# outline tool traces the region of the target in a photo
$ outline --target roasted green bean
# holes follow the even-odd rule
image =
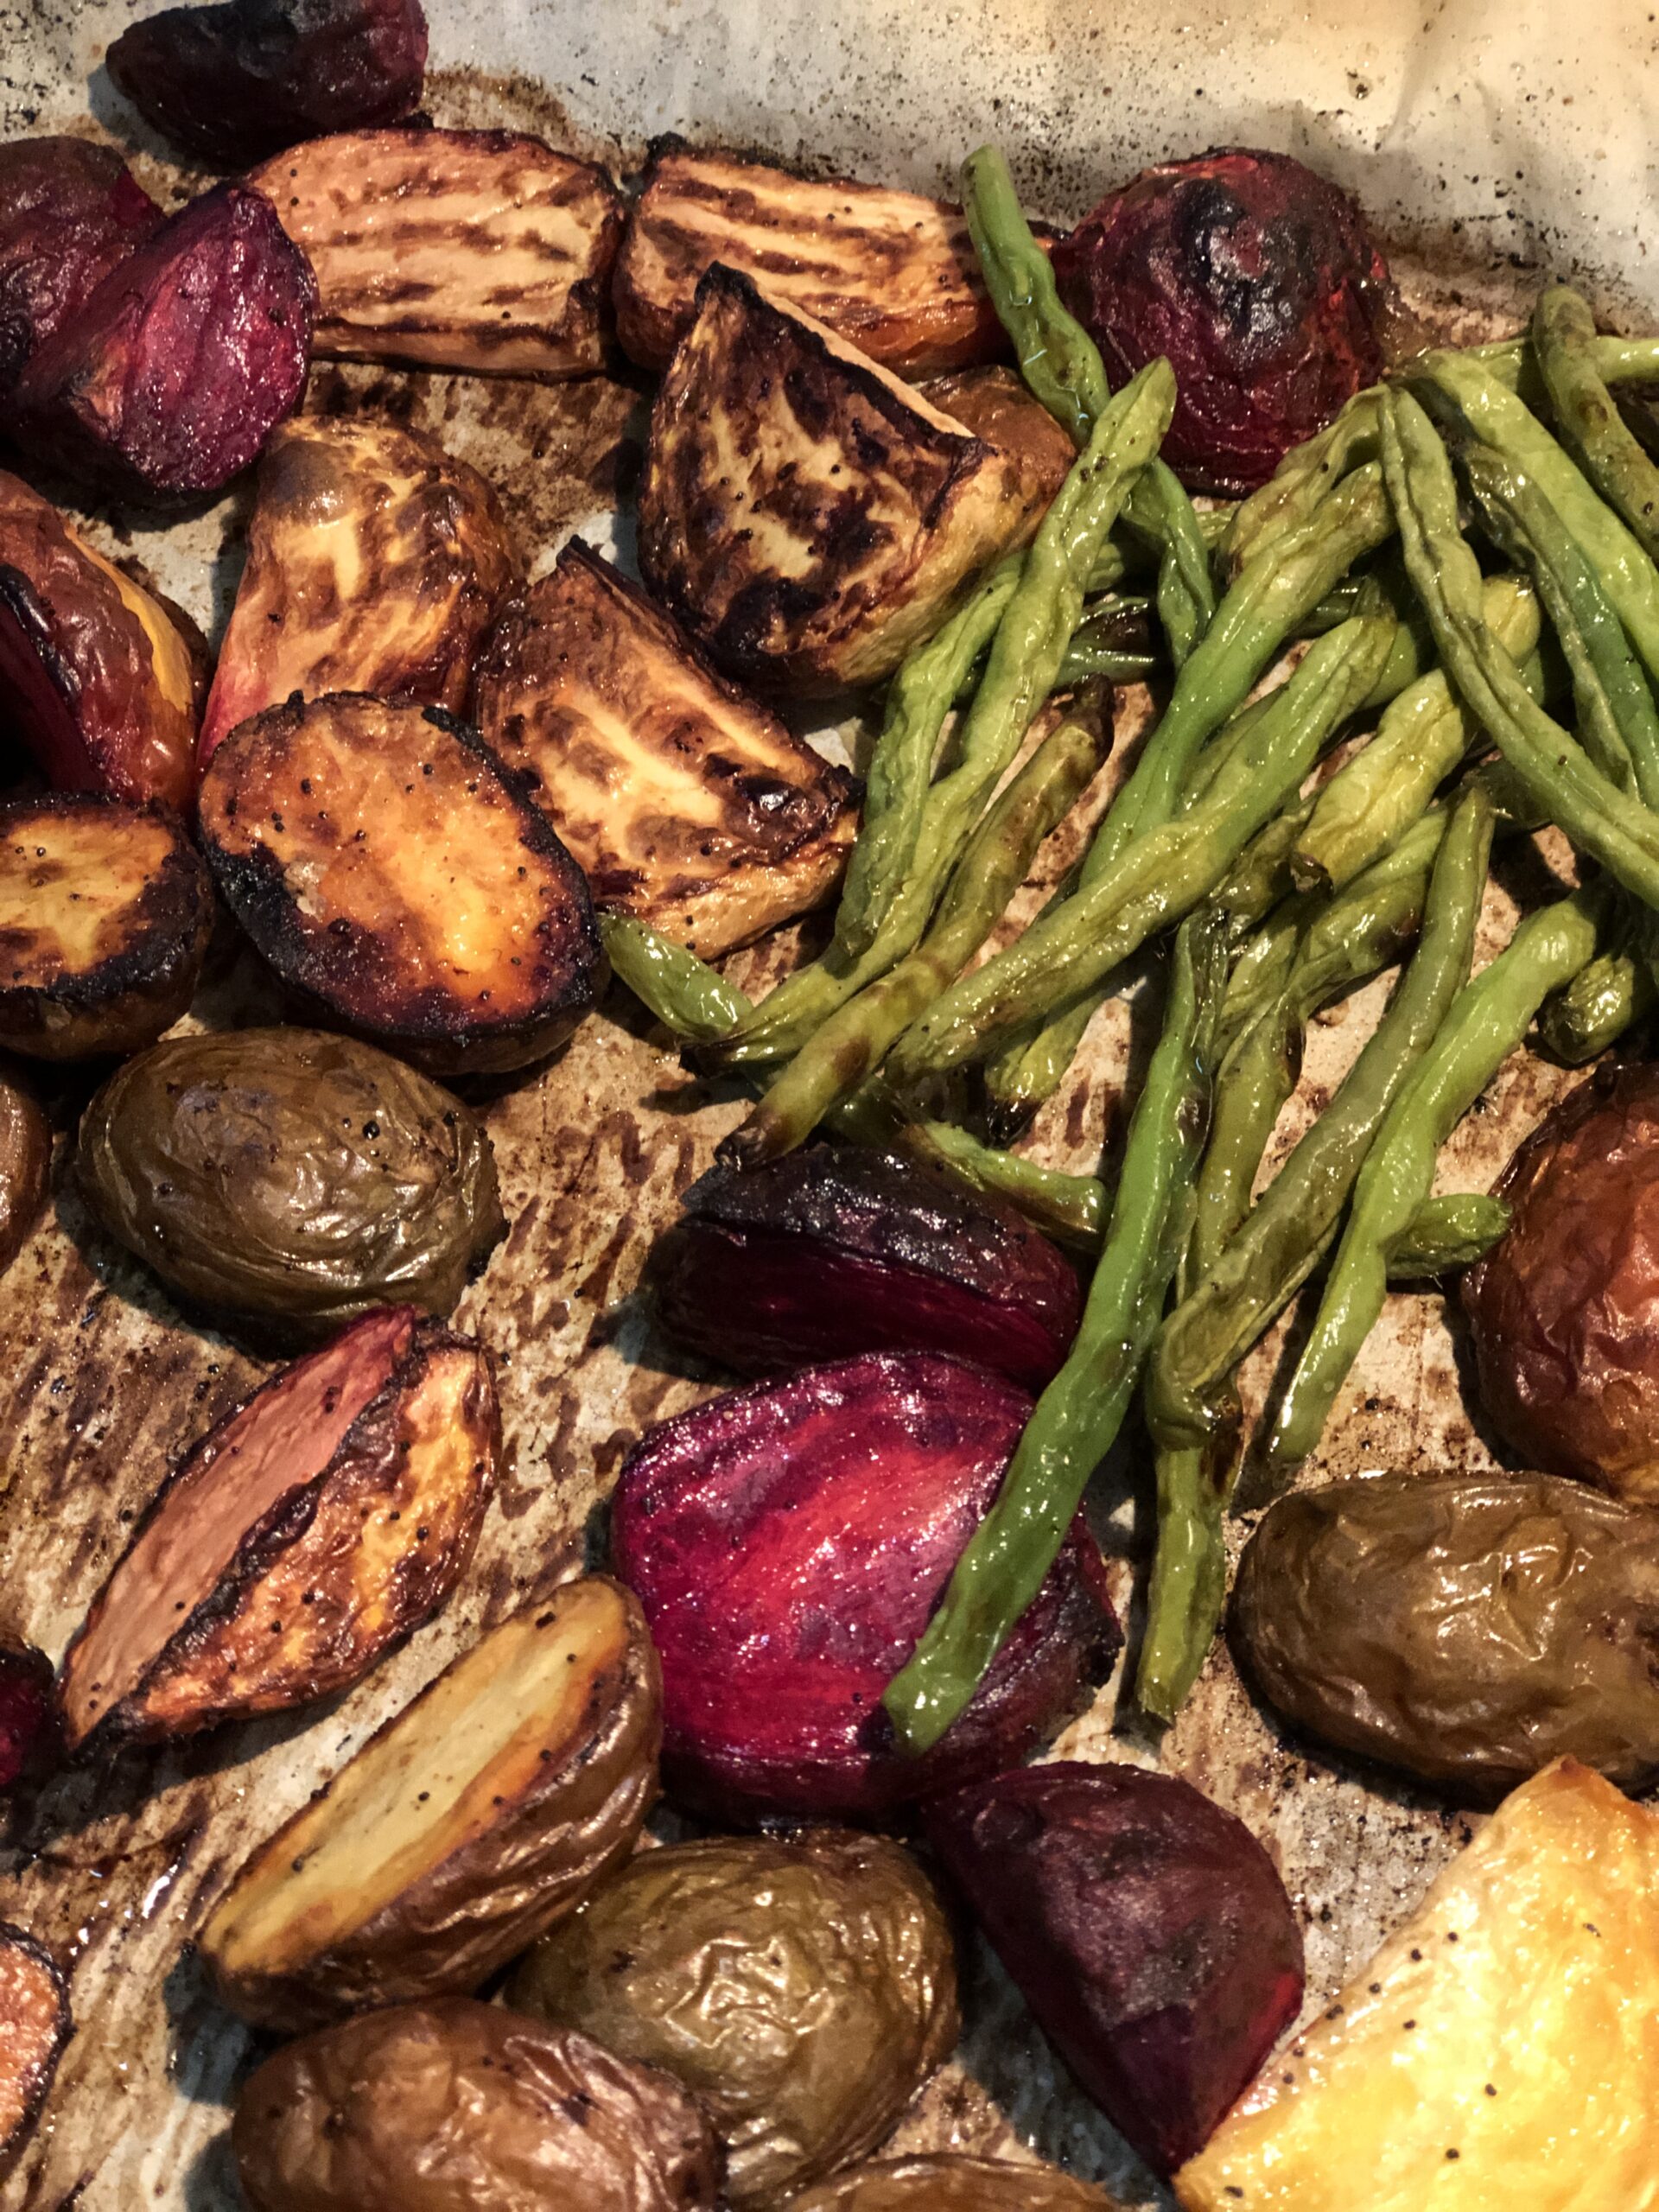
[[[1512,1211],[1502,1198],[1478,1193],[1457,1193],[1428,1198],[1421,1205],[1386,1257],[1389,1282],[1409,1283],[1436,1279],[1473,1264],[1509,1231]]]
[[[1595,320],[1586,302],[1568,287],[1547,287],[1536,304],[1531,327],[1534,354],[1562,435],[1603,497],[1621,514],[1650,558],[1659,558],[1659,471],[1620,415],[1597,362]]]

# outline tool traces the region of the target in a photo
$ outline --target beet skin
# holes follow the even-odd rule
[[[165,218],[111,149],[69,137],[43,137],[0,145],[0,394],[10,389],[31,354],[78,308],[107,275],[160,227]]]
[[[59,1742],[51,1665],[43,1654],[30,1647],[0,1644],[0,1791],[8,1789],[27,1773],[37,1770],[48,1763]]]

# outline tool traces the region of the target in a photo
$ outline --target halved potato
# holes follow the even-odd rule
[[[1077,454],[1070,435],[1013,370],[997,365],[928,378],[919,388],[924,397],[972,434],[1008,457],[1017,472],[1022,494],[1041,510],[1047,507],[1062,486]]]
[[[22,2147],[47,2097],[64,2047],[73,2028],[65,1975],[50,1955],[35,1940],[9,1923],[0,1922],[0,2168]]]
[[[480,1345],[404,1306],[368,1313],[320,1351],[276,1375],[188,1451],[159,1491],[67,1651],[59,1681],[66,1745],[156,1740],[311,1701],[350,1686],[445,1601],[470,1560],[495,1479],[500,1429],[489,1358]]]
[[[754,276],[774,296],[805,312],[895,372],[908,377],[981,361],[1007,351],[1004,334],[980,276],[975,250],[961,209],[916,194],[840,178],[813,181],[751,156],[696,149],[672,137],[654,144],[641,195],[631,213],[613,279],[619,338],[632,359],[653,371],[664,367],[692,319],[694,296],[703,272],[715,261]]]
[[[141,805],[105,794],[62,794],[16,801],[0,809],[0,1044],[35,1058],[61,1060],[134,1052],[152,1042],[184,1013],[193,996],[213,925],[212,879],[176,817],[159,804]]]
[[[260,464],[247,556],[202,721],[199,762],[202,766],[236,723],[299,692],[308,697],[350,690],[462,711],[477,648],[508,593],[522,580],[522,568],[493,486],[428,436],[370,419],[300,418],[274,434]]]
[[[9,1265],[26,1241],[46,1197],[48,1185],[52,1149],[51,1126],[38,1100],[11,1071],[0,1065],[0,1271]]]
[[[633,915],[709,958],[744,944],[820,901],[840,879],[857,826],[850,781],[758,702],[720,677],[683,631],[608,563],[573,539],[550,573],[502,618],[477,672],[474,702],[481,734],[505,760],[526,772],[563,840],[584,868],[595,901]]]
[[[1041,507],[1024,493],[1014,463],[823,327],[764,292],[747,276],[716,264],[697,286],[696,318],[672,359],[654,406],[639,509],[639,559],[647,584],[732,673],[811,693],[880,680],[939,622],[963,585],[986,564],[1033,531]]]
[[[614,1581],[595,1576],[574,1582],[495,1629],[429,1685],[245,1864],[198,1939],[219,1993],[233,2009],[260,2024],[296,2032],[365,2006],[472,1990],[568,1914],[631,1851],[655,1791],[661,1719],[658,1666],[638,1601]]]
[[[223,897],[275,972],[349,1027],[436,1071],[494,1071],[520,1067],[550,1052],[594,1002],[604,978],[601,949],[583,875],[524,785],[467,726],[439,710],[344,693],[272,709],[240,725],[213,755],[199,794],[200,835]]]
[[[248,181],[269,195],[289,235],[308,253],[321,291],[315,351],[345,359],[402,360],[454,370],[557,379],[596,370],[604,359],[601,308],[623,222],[621,197],[603,169],[556,151],[535,137],[506,131],[390,128],[343,133],[301,143],[252,171]]]

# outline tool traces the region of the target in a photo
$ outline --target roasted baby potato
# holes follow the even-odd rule
[[[532,779],[540,803],[584,869],[596,902],[632,914],[711,959],[819,903],[839,880],[857,826],[849,780],[761,706],[719,676],[682,630],[605,561],[573,539],[551,572],[502,619],[476,675],[475,714],[486,742]]]
[[[0,144],[0,394],[5,393],[33,353],[92,292],[105,275],[162,224],[162,213],[138,185],[115,149],[73,137],[42,137]]]
[[[976,437],[1006,455],[1017,472],[1022,497],[1039,511],[1046,510],[1061,487],[1077,456],[1069,434],[1013,370],[998,365],[928,378],[919,388],[926,399]]]
[[[582,2031],[622,2056],[667,2069],[694,2094],[727,2147],[725,2195],[736,2206],[771,2204],[868,2150],[886,2136],[919,2085],[951,2050],[959,2028],[951,1931],[929,1884],[908,1853],[881,1838],[820,1829],[788,1839],[712,1839],[642,1853],[529,1954],[509,1984],[508,2002],[526,2012]]]
[[[400,1061],[353,1039],[289,1027],[167,1039],[125,1065],[97,1093],[82,1117],[75,1166],[80,1191],[98,1221],[187,1301],[272,1344],[309,1344],[373,1306],[400,1300],[447,1314],[474,1270],[505,1232],[493,1152],[482,1124],[452,1096]]]
[[[445,1602],[470,1560],[495,1479],[500,1428],[488,1356],[478,1344],[404,1306],[369,1313],[320,1351],[274,1376],[191,1448],[163,1483],[65,1656],[59,1688],[67,1746],[165,1739],[254,1714],[287,1710],[346,1688]]]
[[[311,258],[321,292],[316,350],[341,359],[400,360],[452,370],[559,379],[598,370],[605,358],[601,310],[622,225],[621,199],[604,170],[556,151],[535,137],[503,130],[359,130],[309,141],[252,171],[249,181],[268,194],[289,234]]]
[[[791,2200],[789,2212],[1117,2212],[1114,2202],[1100,2190],[1054,2167],[1029,2162],[947,2152],[868,2162],[820,2183]]]
[[[254,2212],[696,2212],[715,2202],[719,2171],[714,2139],[695,2102],[669,2075],[617,2057],[587,2038],[467,1998],[380,2009],[287,2045],[257,2069],[241,2090],[231,2134],[243,2189]]]
[[[733,674],[810,693],[877,681],[891,672],[912,645],[934,630],[965,581],[1033,530],[1041,506],[1023,493],[1019,468],[874,362],[737,271],[715,264],[697,285],[695,318],[671,360],[654,405],[639,513],[640,565],[648,586]]]
[[[292,697],[353,690],[462,711],[479,645],[522,570],[495,493],[483,477],[427,436],[368,418],[304,418],[284,425],[274,435],[260,464],[247,556],[202,722],[200,760],[203,766],[229,730],[251,715]]]
[[[201,677],[187,636],[159,601],[86,543],[58,511],[15,476],[0,470],[0,727],[9,727],[56,788],[108,791],[137,802],[162,799],[182,811],[194,796],[193,757]]]
[[[573,1909],[632,1849],[656,1789],[661,1696],[656,1662],[638,1603],[615,1582],[592,1577],[562,1586],[550,1600],[502,1624],[454,1662],[251,1857],[213,1910],[198,1941],[219,1995],[236,2011],[262,2024],[295,2032],[367,2006],[474,1989]]]
[[[1302,1935],[1292,1904],[1267,1853],[1240,1821],[1179,1778],[1127,1765],[1057,1762],[998,1775],[929,1807],[928,1835],[1038,2020],[1086,2093],[1153,2167],[1167,2174],[1198,2149],[1297,2014],[1303,1993]]]
[[[1421,1908],[1240,2101],[1202,2153],[1175,2177],[1175,2194],[1186,2212],[1488,2212],[1511,2203],[1529,2212],[1648,2212],[1659,2166],[1659,2048],[1651,2029],[1659,2003],[1659,1819],[1573,1761],[1563,1759],[1518,1789],[1429,1890]]]
[[[48,1953],[29,1936],[10,1923],[0,1922],[0,2171],[22,2145],[48,2094],[61,2053],[73,2030],[66,1977]]]
[[[270,709],[234,729],[208,762],[198,800],[201,843],[226,902],[275,973],[336,1020],[434,1071],[500,1071],[545,1058],[594,1004],[605,978],[602,949],[582,874],[518,779],[504,769],[471,728],[441,711],[350,693]]]
[[[0,1064],[0,1272],[11,1262],[31,1231],[47,1195],[52,1156],[52,1135],[49,1122],[35,1096]]]
[[[915,194],[840,178],[811,180],[753,157],[695,149],[671,137],[654,144],[640,196],[631,212],[613,281],[619,338],[632,358],[648,369],[662,370],[692,320],[697,284],[714,262],[763,280],[772,296],[810,316],[885,366],[907,378],[991,359],[1006,351],[1006,339],[979,274],[976,256],[961,210]]]
[[[151,1043],[184,1013],[193,996],[213,922],[212,880],[175,816],[156,802],[143,807],[108,795],[82,793],[19,800],[0,807],[0,1045],[37,1058],[60,1060],[134,1052]]]

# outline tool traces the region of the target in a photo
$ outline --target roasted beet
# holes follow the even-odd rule
[[[0,2170],[7,2164],[29,2133],[45,2101],[73,2026],[67,1978],[54,1959],[34,1938],[8,1923],[0,1922]]]
[[[1110,1660],[1122,1638],[1100,1581],[1099,1555],[1081,1522],[969,1709],[929,1753],[914,1760],[898,1749],[880,1701],[887,1683],[908,1658],[969,1537],[988,1507],[1032,1406],[1026,1395],[1001,1378],[931,1352],[864,1356],[716,1398],[652,1430],[623,1466],[611,1531],[619,1572],[641,1598],[664,1669],[665,1778],[690,1802],[725,1812],[874,1815],[1021,1758],[1077,1700],[1095,1665]]]
[[[213,493],[256,458],[272,429],[296,408],[304,391],[318,292],[311,268],[263,194],[233,183],[220,186],[190,204],[117,267],[34,353],[16,386],[16,411],[32,447],[102,491],[142,499],[181,500]]]
[[[0,145],[0,394],[10,386],[33,352],[87,298],[101,280],[162,224],[162,213],[132,178],[121,157],[111,148],[69,137],[46,137]]]
[[[863,1151],[821,1147],[796,1153],[752,1173],[715,1167],[686,1193],[684,1217],[660,1243],[652,1264],[663,1323],[686,1344],[743,1373],[761,1375],[869,1351],[936,1350],[976,1362],[1034,1391],[1061,1366],[1078,1324],[1081,1293],[1072,1265],[1014,1208],[979,1196],[910,1160]]]
[[[1099,344],[1115,383],[1163,354],[1174,367],[1180,396],[1163,453],[1186,482],[1198,489],[1236,494],[1265,482],[1285,452],[1323,427],[1351,396],[1378,378],[1383,362],[1378,326],[1393,297],[1387,266],[1355,201],[1289,156],[1230,149],[1150,168],[1103,200],[1053,253],[1062,294]]]
[[[47,1762],[57,1739],[52,1668],[43,1654],[29,1646],[0,1644],[0,1791],[9,1788],[26,1773]]]
[[[169,8],[131,25],[110,47],[106,59],[111,78],[149,122],[175,145],[223,167],[242,167],[312,136],[397,122],[419,105],[428,52],[428,27],[421,0],[223,0],[223,4]]]
[[[929,1806],[928,1834],[1037,2018],[1087,2093],[1150,2164],[1167,2174],[1201,2147],[1299,2011],[1303,1986],[1302,1941],[1292,1904],[1268,1854],[1242,1823],[1180,1779],[1135,1767],[1058,1763],[1003,1773]]]

